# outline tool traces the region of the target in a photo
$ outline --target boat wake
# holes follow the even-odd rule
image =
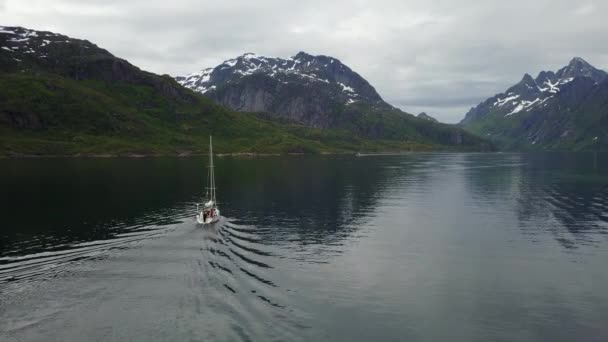
[[[56,331],[61,339],[80,339],[79,331],[62,331],[52,324],[77,320],[89,320],[91,315],[99,314],[89,308],[102,306],[111,312],[121,312],[123,318],[106,316],[109,324],[119,324],[128,317],[137,317],[144,312],[158,313],[161,317],[180,317],[179,324],[187,328],[192,339],[215,340],[305,340],[306,333],[312,329],[306,323],[309,319],[294,303],[293,290],[281,285],[284,273],[281,252],[266,243],[255,226],[241,225],[225,217],[213,225],[198,225],[192,217],[191,210],[183,210],[173,215],[162,217],[165,225],[153,224],[124,227],[110,239],[67,244],[56,249],[21,255],[0,256],[0,308],[10,308],[19,320],[0,325],[0,330],[4,329],[17,336],[26,322],[29,329]],[[142,334],[155,333],[148,321],[143,319],[130,323],[139,327],[137,331]],[[51,321],[45,312],[31,307],[52,302],[55,306]],[[200,327],[200,321],[215,323]],[[63,298],[59,303],[54,298]]]
[[[112,252],[128,248],[141,241],[164,235],[186,219],[186,215],[182,213],[165,213],[165,216],[151,215],[140,219],[130,224],[118,224],[114,226],[105,228],[108,232],[108,237],[104,239],[82,242],[67,242],[54,245],[47,250],[43,247],[47,242],[48,237],[41,236],[21,243],[23,251],[19,254],[14,250],[5,251],[4,256],[0,257],[0,285],[5,282],[24,281],[55,277],[59,273],[70,269],[72,263],[102,258]]]
[[[204,230],[203,247],[201,251],[203,256],[199,265],[207,280],[212,282],[218,292],[223,293],[220,297],[230,296],[230,300],[223,300],[223,309],[237,316],[239,331],[236,335],[247,336],[246,340],[267,339],[270,335],[276,340],[288,340],[292,341],[301,339],[303,335],[302,330],[307,328],[303,314],[290,304],[291,289],[283,289],[275,279],[279,271],[274,264],[280,257],[273,251],[268,251],[269,247],[257,236],[255,227],[241,225],[224,218],[219,225]]]

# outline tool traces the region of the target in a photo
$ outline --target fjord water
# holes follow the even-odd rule
[[[424,341],[606,341],[608,335],[608,155],[588,153],[502,154],[417,153],[391,156],[303,156],[255,158],[217,158],[218,199],[225,218],[212,228],[194,225],[194,204],[204,192],[206,158],[1,160],[0,165],[2,227],[0,233],[0,335],[2,341],[157,340],[346,341],[395,340]]]

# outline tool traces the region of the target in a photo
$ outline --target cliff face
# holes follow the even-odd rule
[[[479,135],[493,140],[503,147],[509,149],[603,150],[608,149],[608,97],[605,90],[608,84],[608,76],[604,71],[597,69],[582,59],[577,57],[571,60],[569,64],[555,72],[551,71],[541,71],[535,79],[528,73],[516,84],[505,91],[490,98],[470,109],[460,124],[468,130]]]
[[[179,83],[212,99],[217,103],[238,111],[257,112],[259,116],[270,117],[274,120],[284,120],[316,128],[346,132],[352,137],[357,137],[408,142],[420,142],[450,146],[480,146],[484,149],[492,148],[485,141],[455,126],[438,123],[428,117],[418,118],[393,107],[384,101],[374,88],[361,76],[335,58],[326,56],[313,56],[300,51],[296,56],[286,59],[260,56],[249,53],[226,61],[219,65],[190,75],[176,78]]]
[[[355,72],[335,58],[324,56],[313,56],[300,51],[296,56],[286,59],[258,56],[253,54],[247,54],[228,60],[216,67],[176,79],[183,85],[206,95],[219,103],[238,111],[265,112],[277,114],[312,127],[331,128],[335,120],[333,115],[338,108],[358,103],[363,103],[386,109],[391,108],[368,82]]]

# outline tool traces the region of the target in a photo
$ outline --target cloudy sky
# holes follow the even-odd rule
[[[312,54],[330,55],[341,60],[368,80],[388,102],[412,113],[425,111],[446,122],[458,122],[471,106],[517,82],[525,72],[535,75],[542,69],[555,70],[564,65],[574,56],[580,56],[599,68],[608,69],[608,1],[524,0],[499,1],[447,0],[302,1],[280,0],[216,1],[182,0],[0,0],[0,25],[19,26],[62,33],[73,37],[87,39],[146,70],[162,74],[181,75],[214,65],[248,51],[270,56],[289,57],[302,50]]]

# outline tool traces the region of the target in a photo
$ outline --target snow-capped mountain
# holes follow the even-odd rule
[[[117,57],[87,40],[72,38],[62,34],[45,31],[39,31],[21,27],[0,26],[0,71],[6,73],[20,73],[26,75],[36,75],[55,74],[75,80],[84,80],[93,79],[108,82],[128,82],[151,86],[161,94],[170,98],[191,102],[196,101],[194,95],[186,91],[169,76],[161,77],[142,70],[123,59]],[[0,111],[0,117],[4,114]],[[34,115],[39,113],[28,113]]]
[[[88,56],[100,54],[112,56],[110,53],[85,40],[74,39],[67,36],[51,32],[33,30],[20,27],[0,27],[0,50],[3,63],[0,64],[5,69],[13,69],[15,68],[26,69],[34,65],[43,65],[51,67],[58,64],[65,64],[67,56]]]
[[[347,132],[354,139],[360,137],[376,139],[390,139],[411,142],[439,143],[450,145],[480,145],[491,148],[487,142],[458,127],[438,123],[406,113],[386,103],[371,85],[361,76],[336,58],[321,55],[315,56],[300,51],[296,56],[288,58],[266,57],[250,53],[228,60],[213,68],[208,68],[186,76],[175,78],[179,83],[212,99],[216,102],[237,111],[256,112],[258,116],[267,119],[297,123],[312,127]]]
[[[572,119],[586,106],[592,103],[597,104],[607,100],[600,90],[608,81],[608,74],[594,67],[581,58],[575,56],[568,65],[556,71],[541,71],[535,79],[526,73],[521,81],[504,92],[491,97],[470,110],[460,124],[481,135],[507,141],[509,144],[522,145],[533,145],[562,144],[573,137],[576,131],[578,138],[586,134],[579,129],[581,125],[588,125],[581,117],[591,112],[596,113],[590,120],[605,114],[608,118],[608,113],[602,108],[591,109],[580,114],[577,120]],[[594,144],[601,138],[594,133],[589,143]]]
[[[164,95],[181,100],[192,102],[194,97],[190,92],[185,91],[172,79],[168,77],[161,77],[142,70],[123,59],[116,57],[109,52],[86,40],[72,38],[61,34],[45,31],[40,31],[19,27],[12,27],[0,26],[0,72],[16,72],[32,74],[40,73],[53,73],[77,80],[95,79],[111,82],[120,81],[138,83],[152,86]]]
[[[525,74],[521,81],[507,90],[506,92],[499,94],[483,102],[468,112],[461,123],[466,124],[491,113],[497,115],[510,116],[522,112],[528,112],[536,108],[548,107],[550,101],[556,98],[559,92],[576,78],[587,78],[592,80],[596,83],[603,81],[608,76],[605,72],[594,67],[581,58],[576,57],[571,60],[569,64],[556,72],[550,71],[541,71],[535,80],[530,74]]]
[[[179,83],[191,89],[204,94],[224,105],[236,110],[255,112],[268,112],[289,117],[290,119],[317,127],[328,127],[330,123],[327,115],[341,106],[347,106],[358,103],[384,108],[391,108],[365,79],[335,58],[321,55],[315,56],[302,52],[290,58],[265,57],[250,53],[228,60],[213,68],[208,68],[186,76],[175,78]]]
[[[43,32],[17,27],[0,27],[0,36],[2,39],[0,49],[17,54],[28,54],[40,58],[44,58],[48,57],[48,46],[45,50],[44,47],[53,44],[70,43],[67,37],[50,32]],[[22,61],[19,58],[13,57],[14,61],[18,62]]]

